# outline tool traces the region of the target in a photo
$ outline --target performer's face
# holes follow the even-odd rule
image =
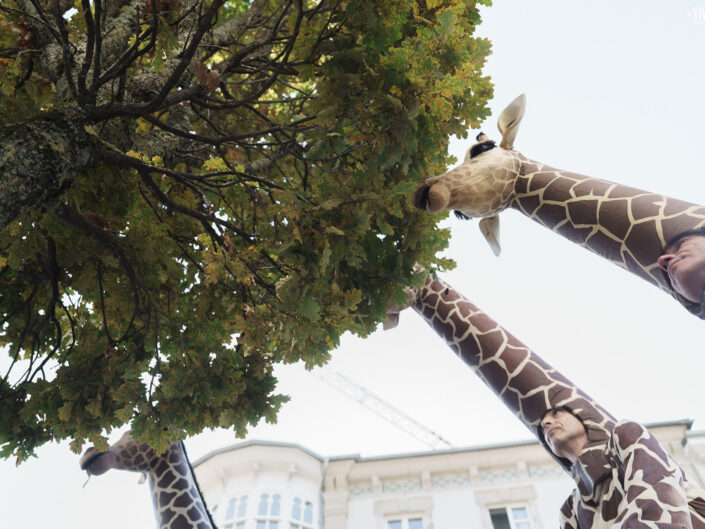
[[[569,411],[559,408],[551,410],[545,414],[541,421],[544,438],[555,455],[574,461],[580,453],[587,440],[587,434],[583,425],[578,418]]]
[[[690,301],[699,302],[702,290],[705,285],[705,236],[696,234],[683,237],[667,247],[662,256],[658,260],[658,266],[668,274],[673,289]]]

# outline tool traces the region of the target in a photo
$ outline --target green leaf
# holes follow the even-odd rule
[[[311,296],[306,296],[301,302],[298,308],[298,313],[312,320],[317,320],[319,317],[320,306]]]

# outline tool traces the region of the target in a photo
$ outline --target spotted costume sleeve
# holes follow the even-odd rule
[[[574,506],[574,496],[572,495],[567,498],[560,510],[560,529],[579,529],[576,512]]]
[[[619,462],[620,474],[626,496],[626,509],[611,528],[620,529],[693,529],[687,500],[683,473],[676,463],[665,451],[658,441],[642,426],[630,421],[622,421],[617,424],[614,430],[614,445]]]

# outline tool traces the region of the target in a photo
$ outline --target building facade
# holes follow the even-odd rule
[[[558,509],[573,488],[573,481],[536,442],[527,441],[505,444],[363,458],[358,456],[322,456],[295,444],[249,441],[210,453],[193,464],[202,491],[220,529],[546,529],[558,527]],[[690,479],[703,486],[705,475],[705,432],[692,432],[689,420],[648,425],[650,430],[686,472]]]

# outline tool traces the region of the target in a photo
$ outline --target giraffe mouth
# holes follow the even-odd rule
[[[428,184],[423,184],[418,187],[414,193],[412,201],[415,208],[426,211],[428,209],[430,185]]]
[[[92,468],[93,464],[103,455],[103,452],[98,452],[95,448],[91,447],[84,454],[81,459],[80,466],[81,470],[88,472],[88,474],[92,475],[96,474]]]

